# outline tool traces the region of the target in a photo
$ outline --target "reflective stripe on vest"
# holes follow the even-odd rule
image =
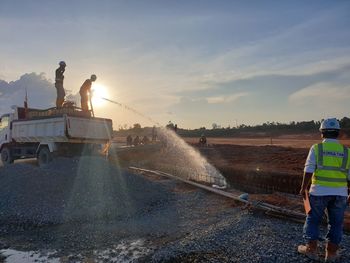
[[[315,179],[317,180],[329,182],[347,182],[347,179],[345,178],[330,178],[318,176],[315,175]]]
[[[348,149],[344,146],[340,144],[336,143],[329,143],[325,142],[317,145],[317,151],[315,152],[317,156],[317,161],[316,159],[317,166],[312,179],[312,183],[318,185],[330,187],[345,187],[347,186],[349,166],[349,155]],[[341,157],[341,162],[339,161]]]

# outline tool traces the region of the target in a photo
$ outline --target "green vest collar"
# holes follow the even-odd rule
[[[325,142],[332,143],[338,143],[340,142],[336,139],[325,138],[325,140],[324,138],[322,142],[325,143]]]

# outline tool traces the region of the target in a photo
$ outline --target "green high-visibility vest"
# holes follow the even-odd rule
[[[324,142],[319,144],[314,145],[314,147],[316,158],[316,169],[313,175],[312,180],[312,184],[329,187],[346,187],[348,179],[348,173],[350,166],[350,150],[346,147],[339,143],[335,142]]]

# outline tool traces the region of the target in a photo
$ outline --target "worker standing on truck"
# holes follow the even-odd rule
[[[63,74],[65,71],[66,64],[64,61],[60,61],[59,64],[59,68],[56,69],[55,76],[55,86],[57,91],[56,106],[58,108],[62,107],[64,101],[65,95],[65,91],[63,85],[64,76]]]
[[[97,78],[95,74],[91,75],[90,79],[85,80],[85,81],[81,87],[79,92],[81,97],[81,107],[83,111],[89,111],[89,107],[88,105],[89,99],[91,103],[91,90],[92,82],[96,81]]]
[[[300,193],[306,201],[307,199],[307,190],[311,183],[308,197],[311,209],[308,213],[304,226],[304,237],[307,241],[306,245],[299,245],[298,252],[318,261],[319,257],[318,253],[319,227],[322,220],[325,209],[327,210],[328,220],[328,229],[325,256],[325,262],[334,262],[340,258],[339,245],[342,239],[343,229],[344,214],[349,198],[349,186],[350,150],[346,147],[339,143],[337,139],[340,131],[340,125],[336,118],[324,119],[321,124],[320,129],[323,140],[321,143],[313,145],[309,152],[305,165],[303,180]]]

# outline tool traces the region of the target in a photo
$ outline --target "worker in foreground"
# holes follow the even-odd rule
[[[89,99],[91,104],[91,90],[92,82],[96,81],[97,78],[95,74],[91,75],[90,79],[86,79],[80,89],[81,103],[81,107],[83,111],[89,111],[89,107],[88,105]]]
[[[340,131],[340,125],[336,118],[330,118],[323,121],[320,128],[323,140],[322,143],[316,144],[311,147],[305,165],[303,180],[300,193],[306,201],[307,199],[307,190],[311,183],[309,191],[309,200],[311,209],[307,215],[304,227],[304,237],[307,241],[306,245],[302,245],[298,246],[298,252],[314,260],[319,260],[318,247],[318,240],[320,240],[319,231],[319,227],[326,209],[328,217],[328,229],[325,256],[325,262],[335,262],[340,258],[339,245],[342,239],[343,229],[344,214],[349,198],[348,186],[350,161],[350,152],[348,148],[339,143],[337,139]]]
[[[57,108],[61,108],[64,102],[65,96],[65,91],[63,85],[64,77],[63,73],[65,72],[66,64],[64,61],[60,61],[59,64],[59,68],[56,69],[55,74],[55,86],[57,91],[56,106]]]

